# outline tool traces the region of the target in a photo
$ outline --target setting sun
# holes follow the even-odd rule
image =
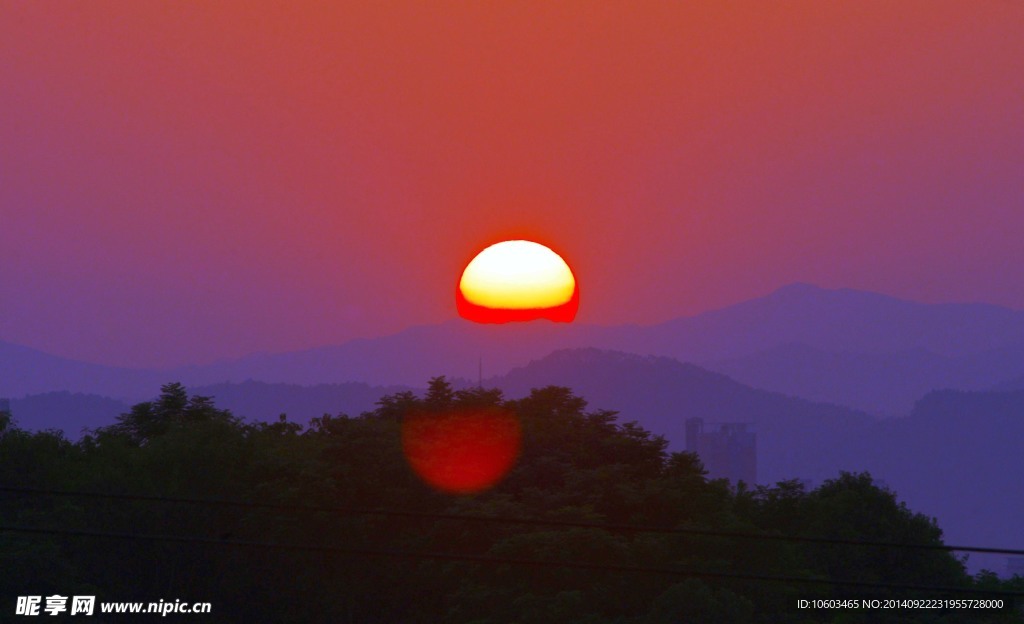
[[[465,268],[458,286],[456,296],[459,313],[465,318],[478,322],[491,323],[532,320],[542,318],[565,322],[573,321],[578,307],[578,287],[572,271],[564,259],[546,246],[531,241],[513,240],[491,245],[479,253]]]

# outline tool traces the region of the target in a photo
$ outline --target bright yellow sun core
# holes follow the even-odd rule
[[[461,278],[459,287],[466,300],[474,304],[490,308],[527,309],[555,307],[566,303],[571,299],[575,288],[575,280],[569,267],[559,255],[543,245],[529,241],[515,240],[495,244],[483,250],[467,266]]]

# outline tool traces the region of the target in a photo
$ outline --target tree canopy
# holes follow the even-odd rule
[[[406,392],[381,397],[375,410],[357,416],[325,414],[305,426],[282,417],[277,422],[249,422],[217,407],[211,397],[190,396],[181,384],[164,385],[157,399],[135,405],[114,423],[72,443],[56,432],[30,433],[0,422],[0,484],[18,487],[257,503],[274,506],[187,503],[146,499],[0,492],[0,525],[53,529],[53,534],[0,532],[0,570],[0,595],[82,594],[112,601],[175,599],[212,602],[216,621],[405,622],[573,622],[637,624],[655,622],[923,622],[1022,621],[1018,613],[983,611],[798,611],[797,598],[936,597],[935,593],[750,579],[751,575],[1024,591],[1024,579],[1000,581],[991,575],[970,578],[961,561],[948,552],[738,538],[705,533],[737,532],[940,545],[943,536],[935,521],[913,512],[867,474],[844,473],[809,492],[796,480],[748,489],[709,479],[696,455],[668,451],[667,441],[607,410],[593,409],[566,387],[537,388],[521,399],[507,399],[498,389],[455,389],[444,377],[436,377],[422,396]],[[400,429],[407,414],[489,407],[512,411],[522,426],[522,450],[512,470],[492,489],[470,496],[454,496],[430,489],[409,468],[402,452]],[[556,524],[472,521],[458,516],[545,520]],[[704,534],[626,530],[622,526],[704,530]],[[116,534],[121,537],[85,537],[62,530]],[[196,541],[163,541],[145,536],[179,536]]]

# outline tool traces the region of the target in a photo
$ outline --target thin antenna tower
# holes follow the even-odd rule
[[[482,390],[482,356],[480,356],[478,364],[478,389]]]

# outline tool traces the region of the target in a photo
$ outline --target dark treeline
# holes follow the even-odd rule
[[[941,550],[918,550],[442,519],[0,492],[1,525],[142,535],[188,536],[208,541],[191,542],[0,532],[0,607],[10,615],[18,595],[96,595],[98,601],[181,601],[213,603],[211,620],[220,622],[629,623],[678,622],[1022,622],[1020,612],[917,610],[871,611],[798,611],[799,598],[971,598],[947,592],[911,591],[560,567],[559,562],[916,585],[1024,591],[1024,579],[1001,581],[990,573],[969,577],[957,556]],[[382,397],[375,410],[356,417],[324,415],[306,427],[288,421],[249,423],[172,383],[154,401],[138,404],[108,427],[96,429],[75,444],[56,432],[27,433],[8,420],[0,422],[0,484],[32,488],[256,501],[299,506],[326,506],[752,532],[939,545],[943,536],[935,521],[909,510],[866,474],[841,474],[810,492],[794,481],[750,489],[707,479],[698,458],[688,453],[667,453],[665,441],[634,424],[618,422],[613,412],[587,409],[586,402],[566,388],[546,387],[518,400],[506,400],[497,389],[454,390],[443,378],[435,378],[423,398],[407,392]],[[401,418],[411,413],[499,406],[518,415],[524,439],[519,460],[506,478],[489,491],[471,496],[449,496],[426,487],[409,469],[401,451]],[[229,542],[275,543],[346,549],[424,552],[550,561],[553,565],[471,562],[236,545]]]

